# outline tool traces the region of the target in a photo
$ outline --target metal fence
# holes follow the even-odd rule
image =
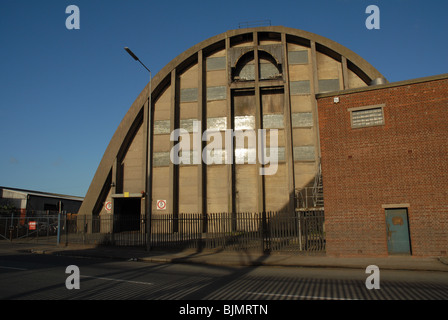
[[[61,216],[55,215],[50,215],[44,212],[45,213],[36,213],[32,216],[23,216],[11,214],[0,216],[0,240],[7,240],[11,241],[16,240],[26,240],[43,242],[56,243],[60,234],[60,228],[59,228]]]
[[[249,251],[304,253],[325,253],[325,236],[323,211],[309,211],[307,212],[279,213],[278,212],[246,213],[231,214],[227,213],[202,215],[198,214],[179,214],[178,216],[162,214],[154,215],[151,224],[151,248],[203,249]]]
[[[87,244],[121,246],[139,246],[146,247],[149,238],[149,247],[154,250],[181,250],[186,249],[207,250],[229,250],[272,253],[277,252],[283,252],[309,254],[325,253],[325,242],[324,211],[309,211],[288,213],[273,212],[251,213],[181,214],[153,214],[150,227],[151,231],[148,236],[145,218],[122,215],[82,216],[61,214],[54,216],[29,217],[25,218],[15,217],[0,217],[0,238],[12,241],[16,239],[22,239],[44,241],[52,241],[63,244]]]

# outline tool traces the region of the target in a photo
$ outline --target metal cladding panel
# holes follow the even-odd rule
[[[227,128],[227,117],[216,117],[214,118],[208,118],[207,121],[207,130],[214,130],[219,131],[228,129]]]
[[[168,152],[154,152],[153,155],[153,166],[156,167],[165,166],[169,166],[170,162],[170,153]]]
[[[255,130],[255,116],[235,116],[234,121],[234,130]]]
[[[311,91],[310,82],[309,80],[303,80],[299,81],[291,81],[290,84],[290,91],[292,95],[301,94],[310,94]]]
[[[180,123],[179,127],[182,129],[185,129],[187,132],[192,133],[193,131],[194,126],[194,122],[197,122],[199,125],[199,121],[201,120],[195,119],[183,119],[179,121],[181,122]],[[201,129],[199,126],[198,130],[200,131]]]
[[[188,88],[184,89],[181,89],[180,94],[180,102],[194,102],[198,100],[198,89],[196,88]]]
[[[159,121],[154,121],[154,133],[155,135],[164,134],[170,134],[170,120],[157,120]]]
[[[288,54],[288,62],[290,65],[297,64],[308,64],[309,60],[308,59],[308,52],[307,50],[303,50],[301,51],[289,51]]]
[[[255,164],[257,160],[257,150],[252,148],[236,148],[235,151],[235,163],[238,164]]]
[[[304,112],[302,113],[292,113],[292,127],[296,128],[305,127],[312,127],[313,125],[313,116],[311,112]]]
[[[239,79],[241,80],[245,80],[249,81],[251,80],[255,80],[255,65],[253,64],[246,64],[240,71],[238,75]]]
[[[207,99],[208,101],[217,100],[225,100],[227,97],[227,87],[225,86],[218,86],[216,87],[207,87]]]
[[[226,57],[211,57],[213,58],[208,58],[206,61],[206,67],[207,71],[220,70],[225,70],[226,68]]]
[[[294,147],[293,151],[294,155],[294,160],[297,161],[314,161],[315,159],[315,147],[313,146],[296,146],[298,147]]]
[[[266,153],[267,157],[271,157],[271,151],[272,149],[276,149],[277,153],[277,160],[280,161],[285,161],[285,147],[278,147],[276,148],[266,148]]]
[[[263,128],[267,129],[276,128],[284,128],[284,119],[283,114],[270,114],[266,115],[263,115]]]
[[[264,80],[267,79],[271,79],[276,78],[280,76],[280,73],[277,67],[271,63],[260,63],[260,79]]]

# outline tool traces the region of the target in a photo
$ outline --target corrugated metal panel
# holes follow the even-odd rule
[[[226,130],[227,128],[227,117],[217,117],[213,118],[207,118],[207,130]]]
[[[242,80],[255,80],[255,68],[254,64],[246,64],[240,71],[238,75],[239,79]]]
[[[276,78],[280,76],[280,73],[277,67],[271,63],[260,63],[260,79],[267,79]]]
[[[198,89],[196,88],[186,88],[180,90],[180,101],[183,102],[194,102],[198,100]]]
[[[170,120],[157,120],[159,121],[154,121],[154,133],[155,135],[160,134],[170,134]]]
[[[310,81],[308,80],[304,80],[300,81],[291,81],[290,84],[290,91],[292,95],[297,94],[309,94],[310,92]]]
[[[296,146],[293,148],[294,160],[297,161],[314,161],[315,159],[315,147],[313,146]]]
[[[227,93],[227,87],[225,86],[219,86],[215,87],[207,87],[207,99],[208,101],[217,100],[222,100],[226,99]]]
[[[313,117],[312,113],[292,113],[292,126],[296,128],[299,127],[312,127],[313,125]]]
[[[168,152],[154,152],[153,155],[153,166],[156,167],[165,166],[169,166],[170,162],[170,153]]]
[[[255,164],[257,160],[257,150],[252,148],[251,149],[245,148],[236,148],[235,151],[235,164]]]
[[[308,62],[308,52],[307,50],[304,50],[300,51],[289,51],[288,54],[288,63],[292,65],[295,64],[307,64]]]
[[[234,121],[234,130],[246,130],[250,129],[254,130],[255,128],[255,116],[235,116]]]
[[[193,131],[193,126],[195,121],[197,121],[198,122],[198,126],[197,131],[200,132],[201,132],[201,128],[199,124],[199,121],[198,119],[183,119],[181,120],[180,121],[180,128],[184,129],[190,133],[194,132]]]
[[[278,147],[276,148],[267,148],[266,153],[267,157],[271,158],[270,160],[272,161],[271,150],[276,149],[277,151],[277,161],[285,161],[285,147]]]
[[[225,70],[226,68],[226,58],[225,56],[223,57],[217,57],[207,58],[206,63],[206,67],[207,71],[220,70]]]
[[[283,114],[271,114],[267,115],[263,115],[263,128],[267,129],[274,128],[284,128],[284,119]]]

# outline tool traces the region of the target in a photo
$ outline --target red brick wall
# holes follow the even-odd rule
[[[409,204],[408,212],[412,254],[418,256],[435,256],[446,255],[448,250],[448,78],[343,95],[339,95],[340,103],[333,103],[333,97],[323,97],[318,99],[319,117],[327,240],[327,254],[348,256],[353,255],[372,255],[379,256],[388,255],[384,205],[399,204]],[[349,108],[373,105],[385,104],[384,111],[385,124],[380,126],[351,129]]]

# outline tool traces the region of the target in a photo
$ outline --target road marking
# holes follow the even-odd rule
[[[23,271],[29,270],[24,268],[8,267],[4,266],[0,266],[0,268],[5,269],[9,269]]]
[[[90,276],[82,275],[79,277],[84,278],[89,278],[103,280],[110,281],[123,282],[136,284],[153,285],[153,283],[146,282],[134,281],[119,279],[110,278],[100,277]]]
[[[327,300],[360,300],[358,299],[345,298],[327,297],[312,296],[298,295],[283,294],[263,293],[251,292],[247,292],[247,293],[252,295],[269,296],[282,297],[289,298],[308,299]]]

